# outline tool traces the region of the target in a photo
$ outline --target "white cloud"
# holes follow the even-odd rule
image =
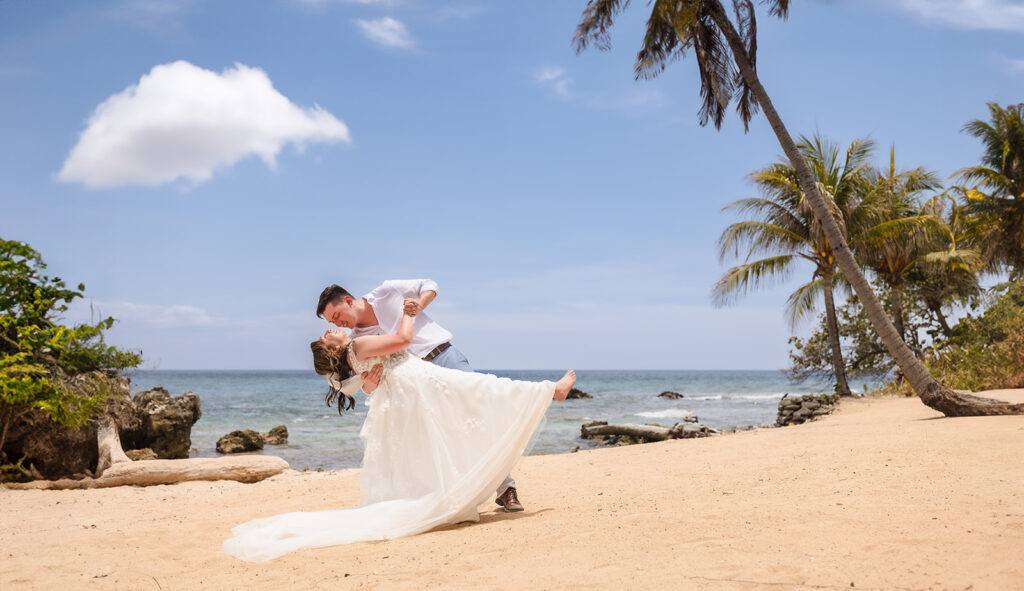
[[[904,9],[923,19],[955,28],[966,29],[1017,31],[1024,32],[1024,3],[1012,0],[898,0]]]
[[[414,47],[415,43],[402,23],[390,17],[384,17],[373,20],[355,19],[355,23],[359,26],[365,37],[374,42],[384,46],[410,49]]]
[[[1010,71],[1015,73],[1024,72],[1024,59],[1017,59],[1005,57],[1002,58]]]
[[[573,81],[562,67],[542,67],[535,72],[534,79],[537,83],[552,90],[556,96],[563,100],[567,100],[571,95],[569,87]]]
[[[186,305],[174,305],[166,306],[115,301],[91,301],[87,303],[79,301],[70,307],[68,315],[70,320],[81,321],[93,321],[112,316],[122,324],[138,324],[162,328],[222,326],[233,322],[229,319],[213,315],[202,308]]]
[[[251,155],[258,155],[271,169],[275,166],[277,154],[289,143],[302,147],[306,142],[350,142],[349,130],[345,124],[320,107],[300,108],[275,89],[265,71],[239,64],[220,73],[203,69],[185,61],[156,66],[136,84],[107,99],[96,108],[57,176],[59,181],[78,183],[94,188],[128,185],[156,185],[181,179],[199,183],[209,180],[218,168],[227,167]]]

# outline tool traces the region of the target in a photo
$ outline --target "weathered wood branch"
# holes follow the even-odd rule
[[[626,436],[653,441],[663,441],[674,437],[672,428],[653,425],[644,425],[632,423],[618,425],[609,425],[583,426],[581,430],[584,437],[612,436],[613,435]]]
[[[103,422],[98,425],[97,435],[98,451],[98,461],[95,473],[98,478],[109,468],[115,464],[127,462],[131,462],[123,450],[120,440],[118,432],[112,420],[108,417]]]
[[[56,490],[101,488],[130,485],[135,486],[148,486],[198,480],[204,481],[227,480],[249,483],[259,481],[284,471],[290,467],[285,460],[272,456],[239,456],[219,458],[201,458],[170,460],[147,460],[117,463],[107,468],[100,478],[79,480],[65,479],[53,481],[42,480],[25,483],[10,483],[3,485],[10,489],[27,490]]]

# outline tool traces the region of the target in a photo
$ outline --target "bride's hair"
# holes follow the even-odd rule
[[[325,396],[325,403],[330,407],[336,400],[338,404],[338,413],[354,408],[355,402],[354,397],[345,394],[334,386],[355,374],[349,364],[347,355],[348,347],[337,353],[331,351],[318,339],[310,343],[313,355],[314,369],[317,374],[337,378],[329,381],[329,388]]]

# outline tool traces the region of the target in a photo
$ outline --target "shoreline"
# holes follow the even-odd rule
[[[699,589],[820,588],[1000,589],[1024,587],[1024,466],[1018,453],[1024,446],[1024,416],[943,418],[914,398],[868,398],[843,400],[836,413],[805,425],[740,431],[731,435],[525,457],[515,472],[526,513],[506,514],[484,504],[479,523],[450,526],[408,538],[296,552],[264,564],[243,563],[221,552],[220,543],[244,520],[290,511],[350,507],[358,504],[358,469],[287,472],[259,483],[193,482],[152,487],[57,491],[1,491],[0,587],[5,589],[92,588],[602,588],[695,588]],[[984,395],[1021,402],[1024,390],[1000,390]]]

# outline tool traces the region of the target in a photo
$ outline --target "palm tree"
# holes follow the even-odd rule
[[[940,184],[937,175],[920,167],[897,173],[895,162],[895,150],[891,147],[888,170],[872,170],[868,172],[865,194],[861,200],[869,221],[863,231],[852,239],[854,250],[866,268],[871,270],[889,288],[890,306],[893,323],[900,338],[905,340],[904,316],[902,298],[906,275],[930,252],[931,240],[935,226],[941,223],[942,217],[934,215],[934,205],[924,210],[918,199],[919,194],[925,191],[940,189]]]
[[[948,304],[972,302],[981,292],[977,274],[982,270],[981,253],[975,245],[976,237],[973,219],[966,213],[966,206],[959,204],[952,198],[944,194],[933,197],[922,207],[922,212],[933,217],[936,221],[933,226],[932,241],[927,248],[929,252],[907,275],[906,279],[913,296],[917,297],[934,317],[943,335],[948,338],[952,333],[943,309]]]
[[[1024,413],[1024,404],[1011,405],[1006,403],[957,393],[935,379],[902,340],[858,265],[825,199],[816,187],[813,175],[773,105],[756,72],[757,30],[753,0],[732,0],[736,23],[730,19],[721,0],[651,0],[652,9],[642,47],[637,56],[634,69],[637,78],[654,77],[671,61],[684,56],[692,48],[697,59],[703,102],[698,116],[702,125],[712,122],[719,128],[729,105],[736,97],[738,113],[746,128],[759,107],[763,111],[797,175],[808,202],[834,251],[838,265],[857,295],[878,334],[912,386],[925,404],[949,416]],[[629,0],[588,0],[574,38],[578,53],[592,43],[600,49],[610,49],[609,30],[616,16],[629,4]],[[784,18],[788,15],[789,0],[762,0],[772,16]]]
[[[791,325],[795,325],[812,310],[820,294],[823,298],[826,311],[826,327],[837,391],[841,395],[850,395],[841,348],[834,298],[837,267],[834,252],[820,225],[814,216],[800,187],[796,171],[787,162],[778,162],[751,175],[764,197],[739,200],[727,206],[756,216],[756,220],[734,223],[725,230],[719,240],[720,256],[739,256],[741,249],[747,252],[745,262],[728,270],[713,289],[713,301],[722,306],[764,282],[783,279],[791,273],[795,263],[802,259],[811,263],[814,269],[811,280],[791,294],[787,302]],[[857,217],[858,195],[874,144],[867,138],[853,142],[841,161],[838,147],[816,136],[812,139],[802,137],[798,147],[813,172],[818,187],[825,195],[838,225],[845,231],[848,223]],[[769,256],[753,261],[748,259],[761,254]]]
[[[962,130],[982,140],[984,147],[982,165],[964,168],[956,173],[964,183],[974,183],[973,188],[959,187],[967,198],[968,209],[978,222],[982,233],[982,245],[987,271],[1009,270],[1011,278],[1024,277],[1024,119],[1024,103],[1003,107],[994,102],[986,104],[990,110],[991,122],[975,120],[964,125]]]

